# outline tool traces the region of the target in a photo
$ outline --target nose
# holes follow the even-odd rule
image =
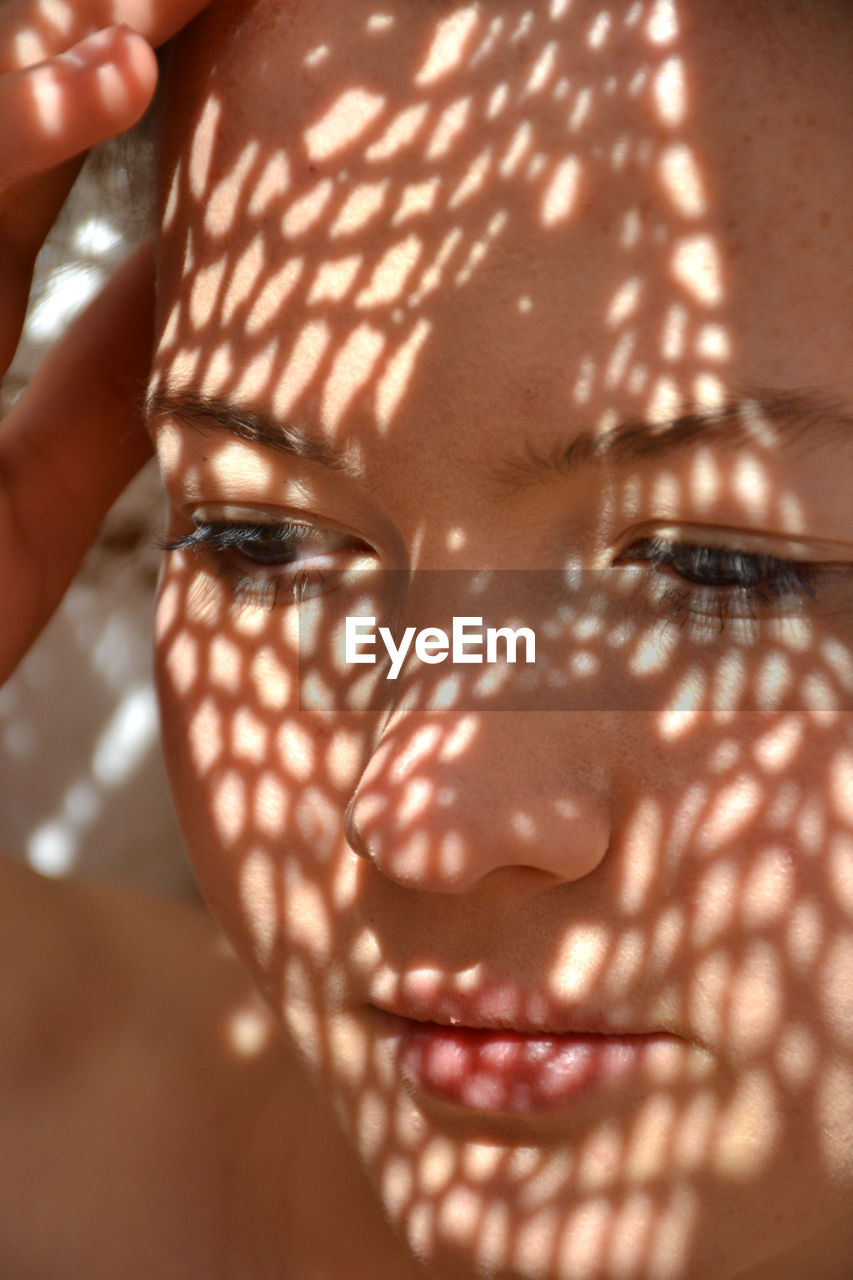
[[[402,885],[440,892],[465,892],[486,876],[511,867],[537,870],[545,883],[578,879],[591,873],[604,858],[609,844],[611,825],[609,790],[601,763],[593,763],[594,713],[554,715],[548,712],[493,711],[458,714],[446,712],[410,713],[387,727],[365,766],[346,813],[346,834],[354,853],[370,860],[385,876]]]

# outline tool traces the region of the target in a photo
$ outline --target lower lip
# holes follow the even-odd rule
[[[532,1034],[448,1026],[407,1020],[398,1051],[398,1062],[405,1076],[418,1088],[439,1099],[479,1111],[512,1114],[535,1114],[556,1108],[584,1092],[609,1086],[642,1073],[654,1048],[674,1040],[667,1035]]]

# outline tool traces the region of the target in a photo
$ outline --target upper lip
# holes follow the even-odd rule
[[[379,1010],[410,1021],[485,1030],[506,1031],[530,1035],[604,1035],[615,1036],[673,1034],[667,1028],[626,1011],[597,1009],[589,1005],[559,1004],[542,993],[507,982],[479,984],[475,990],[462,992],[445,983],[424,989],[401,979],[396,991],[371,998],[369,1003]]]

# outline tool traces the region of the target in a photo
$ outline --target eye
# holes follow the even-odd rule
[[[196,515],[194,531],[161,543],[164,551],[191,551],[204,554],[219,575],[228,582],[234,595],[241,601],[258,601],[269,607],[280,601],[289,603],[333,589],[342,573],[363,563],[374,554],[368,544],[348,533],[302,521],[263,522],[259,521],[206,519]]]
[[[618,554],[612,563],[617,566],[649,566],[661,581],[661,589],[649,594],[646,603],[682,625],[695,621],[713,621],[721,633],[732,621],[787,616],[801,612],[816,596],[822,567],[810,562],[786,559],[733,546],[688,541],[679,537],[654,535],[637,540]]]

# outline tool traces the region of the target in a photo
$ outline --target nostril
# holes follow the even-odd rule
[[[347,806],[344,817],[344,832],[348,843],[356,855],[368,859],[375,860],[377,842],[374,834],[371,848],[370,825],[384,813],[388,805],[388,799],[376,793],[356,791]]]

